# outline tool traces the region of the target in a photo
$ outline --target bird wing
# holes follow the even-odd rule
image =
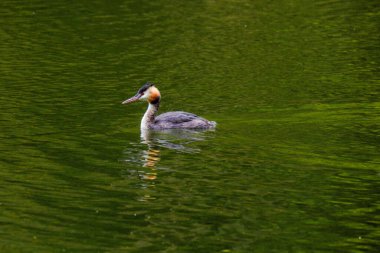
[[[194,114],[186,112],[179,111],[175,111],[173,112],[169,112],[158,115],[155,120],[157,123],[164,122],[170,122],[176,124],[187,122],[194,120],[194,119],[198,117]]]

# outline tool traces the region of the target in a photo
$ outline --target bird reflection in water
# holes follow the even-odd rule
[[[160,171],[170,170],[170,168],[158,165],[163,158],[161,155],[161,150],[171,150],[178,153],[197,153],[201,151],[200,149],[192,147],[194,143],[202,141],[211,136],[208,132],[213,132],[213,130],[200,130],[178,129],[152,130],[146,129],[147,130],[141,129],[141,142],[133,144],[131,148],[126,151],[125,155],[129,156],[123,161],[140,164],[141,169],[137,170],[129,170],[128,174],[133,177],[137,174],[141,181],[139,184],[144,193],[140,196],[139,201],[149,201],[154,199],[152,191],[156,186],[156,181],[158,178]],[[147,146],[146,150],[141,151],[141,144]]]
[[[156,179],[157,175],[156,171],[157,169],[157,165],[161,159],[160,154],[160,149],[169,149],[181,153],[197,153],[201,150],[190,146],[192,143],[202,141],[209,137],[206,133],[214,130],[199,130],[179,129],[175,129],[157,130],[141,129],[141,144],[145,144],[147,146],[147,150],[143,151],[141,157],[140,162],[142,162],[142,167],[148,168],[152,171],[142,177],[143,179],[152,180]]]
[[[157,178],[156,165],[160,160],[160,151],[158,147],[154,144],[149,137],[149,133],[145,133],[143,136],[143,132],[141,135],[142,141],[141,143],[145,144],[148,146],[148,150],[143,151],[142,159],[143,163],[143,165],[141,166],[151,169],[151,171],[147,172],[143,175],[141,177],[146,180],[154,180]]]

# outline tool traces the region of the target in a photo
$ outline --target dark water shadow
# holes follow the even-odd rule
[[[192,147],[191,144],[198,142],[204,141],[211,135],[208,135],[209,132],[215,130],[201,130],[179,129],[168,129],[164,130],[142,130],[140,135],[141,139],[141,143],[147,145],[147,149],[142,157],[143,165],[145,167],[155,167],[157,163],[160,159],[160,149],[169,149],[181,153],[198,153],[202,151],[198,148]]]
[[[191,147],[190,146],[191,143],[203,141],[208,137],[207,132],[213,131],[215,130],[210,130],[176,129],[168,129],[164,130],[141,130],[141,143],[146,144],[149,148],[153,147],[160,148],[165,148],[173,150],[177,152],[192,153],[197,153],[201,151],[200,149]]]

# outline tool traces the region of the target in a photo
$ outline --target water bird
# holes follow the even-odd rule
[[[208,120],[191,113],[180,111],[167,112],[156,116],[160,105],[161,95],[154,83],[147,82],[138,90],[137,94],[130,98],[122,102],[122,104],[128,104],[139,101],[148,101],[148,107],[141,121],[141,130],[152,129],[208,129],[215,128],[216,122]]]

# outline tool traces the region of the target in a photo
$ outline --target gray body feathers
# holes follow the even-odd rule
[[[216,126],[216,122],[210,121],[191,113],[180,111],[170,112],[164,113],[158,116],[154,120],[154,124],[152,124],[152,129],[164,129],[175,128],[204,129],[213,128]]]

